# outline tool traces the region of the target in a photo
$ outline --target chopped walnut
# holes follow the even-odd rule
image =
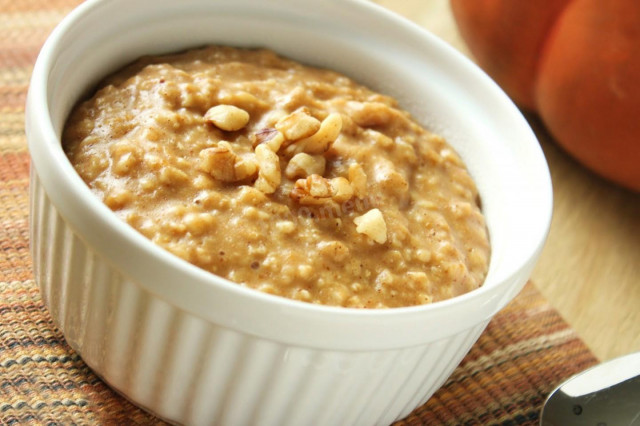
[[[332,197],[333,201],[340,203],[347,201],[353,197],[354,193],[353,189],[351,185],[347,179],[343,177],[337,177],[330,180],[330,182],[332,193]]]
[[[353,189],[354,195],[359,198],[365,198],[367,195],[367,176],[363,169],[361,165],[357,163],[353,163],[349,166],[348,173],[348,177],[350,182]]]
[[[305,152],[309,154],[321,154],[327,151],[339,135],[342,127],[342,116],[338,113],[331,113],[323,120],[318,131],[313,134],[312,135],[297,141],[288,147],[286,153],[292,155],[302,152]]]
[[[290,179],[301,178],[305,178],[313,174],[322,175],[325,173],[326,161],[324,157],[319,155],[314,156],[304,153],[298,153],[290,160],[285,170],[285,175]]]
[[[260,144],[268,141],[274,137],[279,133],[276,129],[272,128],[264,128],[252,134],[252,145],[255,149],[255,147]]]
[[[320,129],[321,125],[320,121],[309,114],[308,108],[303,108],[282,118],[276,123],[275,128],[281,132],[287,140],[294,141],[308,137],[314,134]]]
[[[345,202],[353,197],[353,191],[347,179],[342,177],[327,179],[316,174],[312,174],[305,179],[299,179],[295,182],[294,187],[290,194],[291,198],[301,204],[306,205],[317,205],[332,201],[339,203]]]
[[[220,104],[209,109],[204,116],[206,122],[211,123],[220,129],[226,131],[236,131],[241,129],[248,124],[250,117],[248,112],[242,109],[232,105]]]
[[[254,184],[255,188],[266,194],[274,193],[281,182],[281,172],[279,162],[279,158],[276,153],[271,150],[266,144],[260,144],[255,149],[255,153],[259,168],[258,178]]]
[[[294,187],[290,194],[290,197],[301,204],[314,205],[321,204],[330,199],[331,195],[331,186],[328,180],[318,175],[313,174],[305,179],[299,179],[295,182]]]
[[[385,220],[380,210],[376,208],[370,210],[363,215],[354,218],[354,222],[356,225],[356,231],[369,237],[377,243],[384,244],[387,240],[387,229]]]
[[[253,134],[252,139],[252,144],[254,148],[260,144],[264,144],[269,147],[270,150],[277,153],[282,145],[284,141],[284,137],[282,133],[276,129],[270,128],[265,128]]]
[[[240,156],[235,153],[230,143],[225,141],[221,141],[214,147],[203,149],[200,153],[200,162],[199,166],[200,170],[210,174],[215,179],[224,182],[235,182],[250,178],[254,176],[258,170],[257,165],[252,155],[248,155]]]

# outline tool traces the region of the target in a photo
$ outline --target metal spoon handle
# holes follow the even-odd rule
[[[640,352],[607,361],[574,376],[554,390],[547,399],[543,407],[540,425],[545,426],[571,426],[575,425],[606,426],[640,426]]]

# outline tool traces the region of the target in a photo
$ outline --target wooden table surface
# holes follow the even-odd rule
[[[557,146],[536,116],[528,115],[529,122],[539,138],[550,168],[554,189],[554,216],[547,243],[532,278],[534,282],[551,303],[578,333],[599,359],[604,360],[640,350],[640,195],[619,188],[593,175],[574,161]],[[373,0],[377,3],[411,19],[434,33],[465,54],[469,53],[456,28],[447,0]]]

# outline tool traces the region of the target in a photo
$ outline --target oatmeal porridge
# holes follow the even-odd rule
[[[71,162],[92,191],[123,220],[158,245],[193,264],[236,283],[261,291],[307,302],[346,307],[377,308],[417,305],[446,299],[480,287],[487,273],[490,247],[476,187],[456,152],[440,137],[424,129],[391,98],[372,91],[335,72],[308,67],[281,57],[270,51],[209,47],[176,54],[143,58],[108,78],[91,98],[77,105],[65,126],[62,143]]]

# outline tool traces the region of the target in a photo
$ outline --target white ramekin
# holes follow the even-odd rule
[[[108,0],[89,0],[70,14],[49,37],[37,61],[29,90],[26,118],[28,143],[32,159],[31,202],[31,238],[35,275],[49,310],[69,343],[106,382],[139,405],[170,421],[188,424],[262,424],[287,425],[388,424],[426,401],[441,385],[471,347],[493,315],[518,293],[529,275],[540,252],[550,224],[552,195],[547,165],[535,137],[517,109],[490,79],[460,54],[415,25],[368,2],[353,0]],[[445,136],[465,160],[480,189],[493,248],[489,274],[482,288],[454,299],[425,306],[383,310],[359,310],[316,306],[251,291],[200,270],[160,249],[118,219],[89,191],[67,160],[60,146],[61,129],[72,106],[109,72],[142,55],[173,51],[206,44],[268,47],[300,61],[340,71],[377,90],[394,96],[425,125]]]

